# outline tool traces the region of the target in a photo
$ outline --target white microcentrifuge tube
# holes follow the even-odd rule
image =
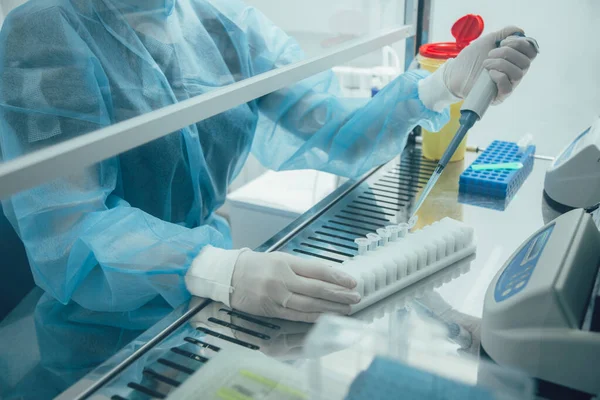
[[[371,234],[372,240],[376,240],[379,236],[384,244],[373,251],[368,253],[380,264],[372,269],[374,271],[378,280],[377,282],[378,288],[382,288],[383,286],[391,284],[397,280],[397,267],[391,255],[392,255],[393,250],[391,246],[387,246],[389,237],[389,233],[387,229],[381,228],[376,231],[381,234],[379,235]]]
[[[390,234],[389,241],[392,242],[396,241],[398,238],[398,232],[399,230],[397,225],[390,225],[386,227],[386,229],[389,233]]]
[[[397,225],[398,227],[398,237],[399,239],[403,238],[407,235],[410,228],[409,229],[409,224],[405,223],[401,223]]]
[[[385,228],[380,228],[376,230],[377,234],[381,237],[381,242],[382,246],[386,246],[388,244],[390,237],[390,232]]]
[[[370,240],[366,238],[358,238],[354,240],[355,243],[358,247],[358,255],[363,255],[367,252],[369,244],[370,244]]]
[[[372,251],[376,250],[379,246],[381,240],[380,236],[374,233],[370,233],[366,235],[367,239],[371,241],[370,242],[368,250]]]
[[[519,154],[524,153],[533,142],[533,135],[530,133],[528,133],[520,139],[517,143],[519,150],[518,149]]]
[[[375,238],[368,237],[375,234],[368,234],[366,238],[359,238],[355,239],[355,243],[359,246],[359,253],[347,267],[353,272],[351,275],[360,277],[359,293],[363,296],[367,296],[373,293],[378,288],[378,284],[381,280],[381,271],[383,268],[373,257],[373,251],[377,249],[379,238],[377,234]],[[365,251],[362,255],[361,251]]]
[[[375,278],[374,274],[365,272],[364,266],[368,259],[366,255],[367,253],[370,240],[366,238],[356,238],[354,241],[357,246],[358,254],[351,259],[343,263],[343,271],[352,276],[356,280],[357,286],[353,289],[358,292],[362,297],[372,292],[373,290]],[[365,291],[365,282],[366,280],[367,287]]]
[[[393,275],[394,277],[394,281],[404,278],[407,274],[407,266],[408,260],[405,254],[407,249],[402,239],[407,236],[409,228],[407,223],[399,223],[401,224],[388,226],[387,228],[391,233],[389,246],[386,247],[388,257],[395,266]]]

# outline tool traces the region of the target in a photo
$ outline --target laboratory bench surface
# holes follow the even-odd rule
[[[22,318],[9,316],[0,326],[0,369],[4,385],[14,387],[19,379],[24,383],[17,386],[25,393],[38,384],[37,397],[57,396],[67,381],[86,375],[59,397],[74,398],[84,393],[95,398],[127,398],[132,390],[140,399],[167,394],[218,351],[221,346],[231,344],[258,350],[285,362],[302,362],[303,342],[312,325],[260,318],[255,319],[208,300],[195,298],[170,313],[162,320],[144,332],[96,326],[77,334],[78,325],[65,321],[40,329],[40,316],[34,313]],[[413,318],[419,318],[419,310],[425,309],[437,318],[458,323],[473,336],[469,344],[454,343],[451,350],[467,357],[476,357],[479,349],[479,328],[485,293],[492,279],[514,251],[534,232],[559,214],[548,206],[543,199],[544,174],[551,161],[536,160],[533,170],[514,198],[506,206],[503,202],[482,198],[459,198],[458,177],[478,155],[467,152],[466,160],[449,165],[419,213],[419,227],[447,217],[462,221],[475,228],[477,243],[477,257],[448,268],[352,316],[378,329],[399,329],[393,321],[401,311]],[[322,241],[319,247],[308,242],[322,226],[324,218],[371,188],[374,182],[391,177],[403,179],[415,170],[429,172],[434,164],[421,159],[419,149],[407,149],[401,158],[392,161],[361,180],[346,183],[259,249],[287,251],[305,257],[330,258],[338,263],[353,255],[334,250]],[[421,173],[408,180],[415,189],[411,194],[411,202],[419,195],[427,174]],[[34,306],[42,293],[37,289],[19,306],[25,308]],[[403,341],[423,340],[417,329],[406,329]],[[374,196],[374,203],[389,211],[389,204]],[[404,210],[387,213],[390,224]],[[419,307],[411,306],[417,300]]]

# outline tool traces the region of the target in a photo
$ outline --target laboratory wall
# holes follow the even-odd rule
[[[484,119],[473,129],[469,139],[470,143],[484,146],[495,139],[516,140],[528,131],[534,135],[539,154],[554,155],[581,131],[591,125],[592,121],[600,115],[600,46],[598,42],[600,35],[600,0],[509,0],[500,1],[490,0],[435,0],[432,15],[432,41],[451,41],[450,27],[457,18],[468,13],[480,14],[485,20],[487,33],[511,24],[519,26],[538,40],[541,51],[527,75],[512,97],[499,106],[490,108]]]

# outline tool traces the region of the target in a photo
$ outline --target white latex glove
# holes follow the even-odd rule
[[[350,305],[360,302],[360,293],[352,290],[356,285],[356,281],[348,275],[320,262],[304,259],[281,252],[269,253],[261,253],[247,250],[240,253],[235,266],[231,283],[233,290],[230,296],[230,307],[255,315],[307,322],[314,322],[324,312],[346,314],[350,313]]]
[[[491,78],[496,84],[498,88],[498,95],[492,104],[499,104],[508,97],[523,78],[537,54],[537,49],[524,37],[508,37],[517,32],[524,33],[522,29],[514,26],[508,26],[501,30],[483,36],[474,41],[459,53],[458,57],[449,60],[433,74],[419,83],[419,96],[425,105],[435,111],[442,111],[445,107],[466,97],[474,85],[483,69],[488,70]],[[498,48],[496,43],[501,42]]]

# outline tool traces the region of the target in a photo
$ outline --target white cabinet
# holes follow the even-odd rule
[[[233,243],[234,248],[240,248],[247,247],[252,249],[262,244],[315,205],[339,186],[340,177],[330,174],[311,170],[278,172],[270,171],[232,192],[228,197],[226,207],[232,231]]]

